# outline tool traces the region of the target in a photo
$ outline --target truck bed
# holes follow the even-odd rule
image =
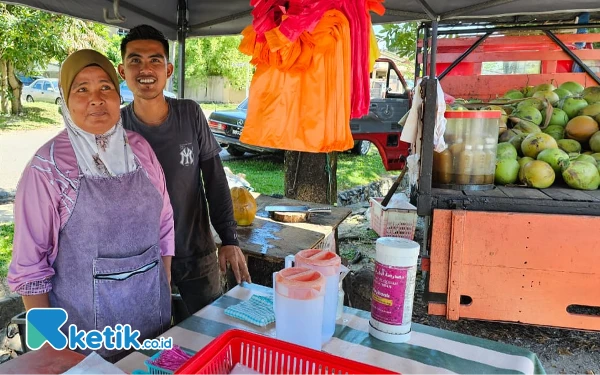
[[[600,190],[590,191],[575,190],[564,185],[555,183],[553,187],[546,189],[537,189],[514,186],[515,187],[497,186],[491,190],[483,191],[432,189],[432,209],[463,209],[473,211],[510,212],[557,214],[584,215],[600,216]]]

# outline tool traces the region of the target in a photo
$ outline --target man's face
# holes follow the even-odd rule
[[[161,42],[153,40],[136,40],[129,42],[126,46],[126,50],[123,63],[119,65],[118,70],[122,78],[126,80],[128,86],[134,95],[134,99],[140,99],[151,100],[162,96],[166,82],[173,72],[173,65],[167,61],[164,48]]]

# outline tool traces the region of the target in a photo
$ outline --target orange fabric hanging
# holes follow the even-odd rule
[[[240,140],[245,143],[265,147],[308,152],[321,152],[344,151],[353,147],[353,139],[349,128],[350,112],[350,67],[351,53],[350,24],[342,12],[335,10],[328,10],[322,17],[312,32],[304,31],[293,44],[276,28],[265,33],[265,42],[257,41],[256,33],[251,25],[243,31],[244,39],[240,46],[242,52],[253,56],[252,62],[256,64],[256,71],[252,80],[246,121]]]

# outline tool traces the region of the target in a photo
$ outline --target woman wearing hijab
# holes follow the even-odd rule
[[[68,313],[68,320],[62,328],[66,334],[69,325],[74,324],[79,331],[102,330],[107,326],[114,328],[118,324],[130,324],[133,330],[140,330],[140,340],[156,337],[169,327],[171,317],[170,264],[174,249],[174,226],[171,207],[162,170],[149,144],[139,134],[124,130],[121,123],[119,84],[115,69],[107,58],[94,50],[80,50],[70,55],[61,66],[59,85],[62,97],[62,113],[66,129],[39,149],[24,171],[16,191],[14,250],[8,274],[9,288],[22,296],[26,309],[41,307],[61,307]],[[117,353],[102,349],[97,352],[107,358]]]

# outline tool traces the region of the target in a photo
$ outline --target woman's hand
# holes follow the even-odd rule
[[[248,270],[244,255],[240,248],[238,246],[230,245],[225,245],[220,248],[218,252],[218,259],[221,272],[225,275],[227,263],[228,261],[231,266],[231,268],[238,284],[244,281],[251,283],[251,279]]]

